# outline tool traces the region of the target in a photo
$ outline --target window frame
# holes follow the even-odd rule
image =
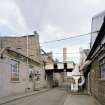
[[[15,64],[11,64],[11,81],[16,82],[14,81],[19,81],[19,61],[12,59],[10,60],[16,63]],[[14,68],[12,67],[14,66],[16,65],[16,69],[15,67],[16,71],[13,71]],[[13,76],[16,75],[16,77]]]

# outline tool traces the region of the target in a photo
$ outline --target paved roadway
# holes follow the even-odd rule
[[[63,105],[63,100],[65,99],[66,95],[65,96],[65,91],[64,91],[60,89],[54,89],[50,90],[46,92],[42,93],[27,97],[17,100],[14,101],[9,103],[3,105]]]
[[[86,95],[72,95],[68,94],[64,103],[64,105],[100,105],[98,101],[94,98],[90,96]]]

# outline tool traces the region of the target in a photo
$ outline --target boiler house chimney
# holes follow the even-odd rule
[[[67,48],[63,48],[63,63],[67,63]]]

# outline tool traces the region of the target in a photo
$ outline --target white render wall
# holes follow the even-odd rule
[[[1,60],[0,63],[0,97],[3,96],[8,95],[8,89],[7,91],[8,84],[7,71],[7,69],[10,67],[8,65],[1,63]]]
[[[71,91],[77,92],[79,90],[79,86],[82,86],[84,84],[85,80],[82,72],[80,71],[79,70],[79,64],[76,64],[76,65],[73,71],[69,73],[67,73],[67,78],[71,78],[76,82],[74,83],[72,82],[70,83],[71,87]],[[82,80],[80,84],[78,81],[82,76]]]
[[[50,64],[46,64],[45,68],[46,70],[53,69],[54,69],[54,65],[53,67],[54,64],[52,63],[48,63]]]
[[[25,64],[21,62],[19,66],[19,81],[11,81],[11,60],[6,58],[0,61],[0,77],[3,77],[2,79],[0,78],[0,96],[5,96],[12,95],[18,93],[25,92],[26,84],[26,79],[27,81],[26,74],[26,68],[27,68]],[[31,87],[32,87],[31,84],[27,84]]]
[[[50,64],[46,64],[45,70],[46,68],[46,70],[53,69],[54,69],[54,64],[52,63]],[[74,64],[72,63],[67,63],[67,68],[70,69],[74,69]],[[57,63],[58,69],[64,69],[64,64],[62,63]]]
[[[19,66],[19,81],[11,81],[11,64],[13,61],[11,63],[11,58],[10,58],[7,56],[5,56],[5,58],[1,60],[0,58],[0,97],[11,95],[19,93],[24,93],[26,90],[26,88],[30,88],[29,92],[30,91],[32,91],[34,87],[34,85],[32,81],[29,81],[29,75],[25,74],[28,73],[27,69],[28,71],[27,64],[25,63],[20,61]],[[34,68],[32,69],[36,70],[40,70],[41,75],[40,76],[40,80],[38,86],[39,87],[43,87],[44,76],[43,69],[40,67],[34,65]]]
[[[64,64],[63,63],[59,63],[57,64],[58,68],[59,69],[64,69]]]
[[[74,69],[74,64],[72,63],[67,63],[67,68],[70,69]]]

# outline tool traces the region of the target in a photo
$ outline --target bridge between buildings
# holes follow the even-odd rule
[[[53,64],[49,63],[51,64],[46,64],[45,69],[46,79],[51,87],[52,87],[54,80],[57,84],[58,82],[58,85],[61,85],[64,81],[65,77],[65,75],[66,77],[68,72],[72,72],[75,66],[74,62],[69,62],[65,63],[59,62],[57,63],[51,63]]]

